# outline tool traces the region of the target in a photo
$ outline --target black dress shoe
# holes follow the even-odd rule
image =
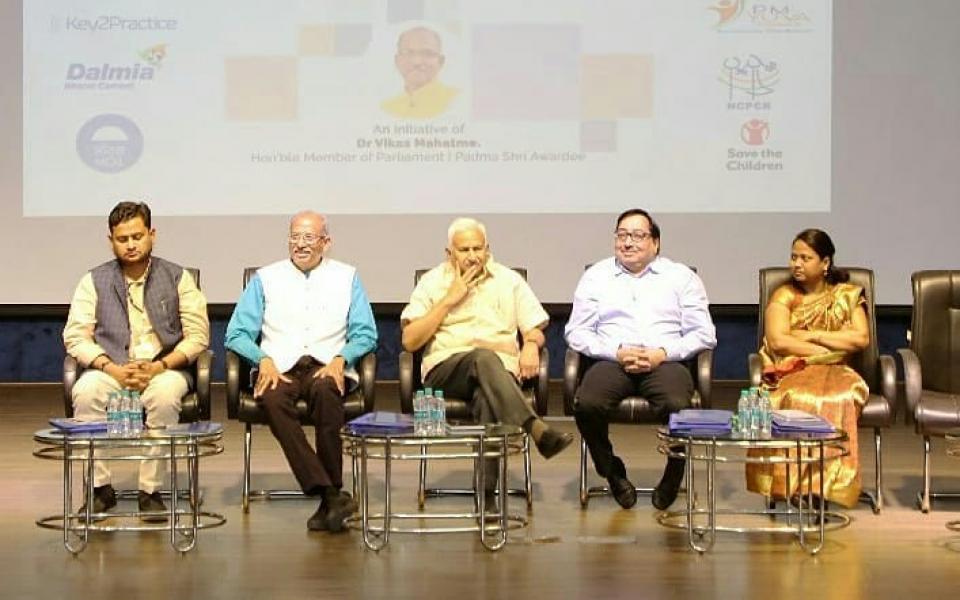
[[[338,533],[346,530],[345,520],[357,511],[358,506],[349,493],[341,492],[337,496],[328,501],[326,522],[327,528],[331,533]]]
[[[637,498],[636,487],[627,478],[619,475],[613,475],[607,478],[611,494],[618,504],[625,509],[630,509],[636,504]]]
[[[661,480],[654,490],[651,496],[651,502],[653,506],[659,510],[666,510],[676,499],[683,479],[685,463],[685,459],[672,457],[668,459],[666,467],[663,476]]]
[[[159,491],[155,491],[149,494],[141,489],[138,493],[138,506],[140,514],[140,519],[145,522],[158,523],[167,521],[168,517],[168,509],[163,502]]]
[[[325,531],[328,529],[327,524],[327,516],[328,512],[326,502],[323,501],[313,515],[307,520],[307,528],[311,531]]]
[[[115,491],[111,484],[107,484],[93,488],[93,492],[92,513],[103,513],[117,505],[117,496]],[[86,502],[78,509],[82,515],[86,510]]]
[[[536,445],[539,452],[545,459],[549,459],[558,454],[570,445],[574,441],[574,436],[570,433],[562,433],[548,427],[542,434],[539,440],[536,441]]]

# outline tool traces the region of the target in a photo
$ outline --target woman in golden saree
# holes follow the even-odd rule
[[[760,354],[764,365],[764,380],[774,409],[795,409],[819,415],[848,434],[848,456],[828,459],[824,468],[824,498],[850,508],[856,504],[861,489],[857,439],[857,419],[870,394],[866,382],[846,363],[848,357],[864,349],[869,343],[869,326],[862,287],[848,283],[849,275],[834,265],[835,248],[829,236],[819,229],[807,229],[798,234],[792,244],[790,263],[792,281],[774,291],[765,310],[765,330]],[[747,464],[747,489],[774,499],[794,498],[807,493],[807,472],[798,473],[795,465],[791,465],[789,484],[785,465]],[[819,492],[819,476],[815,468],[811,488]]]

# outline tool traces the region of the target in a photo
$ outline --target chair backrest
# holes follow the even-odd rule
[[[201,287],[200,280],[200,272],[198,268],[190,267],[185,267],[185,269],[192,277],[197,287],[199,288]]]
[[[243,273],[243,281],[242,288],[245,289],[250,280],[260,267],[245,267]]]
[[[960,270],[930,270],[912,273],[913,308],[911,327],[911,348],[917,355],[922,366],[922,388],[945,393],[960,393],[960,315]]]
[[[863,288],[866,301],[866,310],[868,319],[870,342],[866,348],[851,359],[850,366],[858,372],[871,389],[878,389],[878,364],[879,350],[876,327],[875,302],[875,288],[874,275],[871,269],[855,267],[843,267],[850,275],[850,282]],[[757,335],[757,348],[762,344],[765,321],[765,309],[773,292],[781,286],[790,282],[792,278],[790,269],[786,267],[770,267],[759,270],[759,323]]]

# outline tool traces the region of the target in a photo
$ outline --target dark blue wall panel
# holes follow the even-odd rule
[[[61,317],[8,316],[0,317],[0,382],[55,382],[61,379],[61,367],[64,354],[61,337],[65,319]],[[716,311],[714,317],[718,332],[718,347],[715,357],[714,376],[720,380],[741,380],[747,378],[746,355],[756,350],[756,312],[748,307],[740,307],[730,311]],[[380,335],[378,378],[388,380],[397,379],[397,357],[401,349],[399,320],[394,311],[388,311],[389,315],[379,315],[376,320]],[[898,307],[888,311],[878,311],[878,334],[881,353],[893,354],[896,349],[906,345],[905,333],[910,323],[909,311]],[[566,349],[563,339],[566,310],[552,319],[547,331],[548,347],[551,354],[551,378],[562,377],[563,357]],[[227,321],[227,317],[213,317],[212,322],[212,349],[215,353],[214,366],[214,381],[224,381],[223,340]]]

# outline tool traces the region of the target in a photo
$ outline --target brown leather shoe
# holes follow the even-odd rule
[[[607,479],[611,494],[619,505],[625,509],[630,509],[636,504],[637,498],[636,487],[625,477],[617,475],[612,475]]]
[[[540,438],[536,443],[537,448],[539,452],[545,459],[549,459],[558,454],[570,445],[574,440],[574,436],[570,433],[561,433],[551,428],[547,428],[543,433]]]
[[[169,511],[162,499],[159,491],[155,491],[151,493],[140,490],[138,492],[138,506],[141,520],[150,523],[161,523],[167,521]]]
[[[328,529],[327,522],[327,514],[328,512],[326,502],[321,502],[321,504],[312,516],[307,520],[307,528],[311,531],[325,531]]]
[[[655,508],[663,511],[670,507],[676,499],[684,476],[685,459],[672,457],[668,459],[663,476],[661,480],[654,490],[651,496],[651,502]]]
[[[117,496],[115,491],[111,484],[107,484],[93,488],[92,514],[104,513],[117,505]],[[79,509],[80,514],[84,516],[86,509],[86,502]]]
[[[339,533],[345,530],[347,526],[345,520],[356,512],[358,508],[357,504],[348,492],[340,492],[338,496],[328,502],[326,520],[327,530],[333,533]]]

